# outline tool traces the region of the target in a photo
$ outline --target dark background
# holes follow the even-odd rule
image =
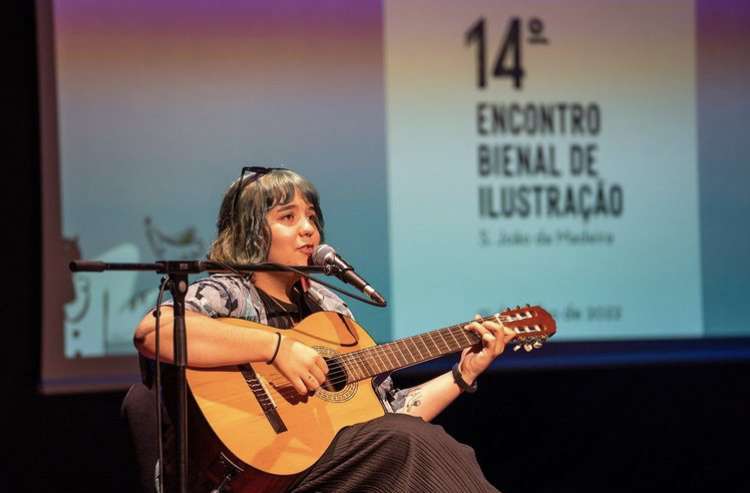
[[[479,394],[463,396],[437,420],[459,439],[474,446],[487,477],[505,493],[549,491],[750,491],[748,444],[750,362],[739,361],[706,363],[496,372],[482,377]],[[2,26],[10,41],[3,44],[5,100],[6,106],[3,210],[6,268],[2,305],[5,324],[2,348],[5,416],[2,442],[5,447],[0,474],[0,491],[136,491],[138,484],[125,427],[119,411],[124,392],[51,396],[38,395],[41,321],[39,260],[41,256],[40,180],[38,106],[34,3],[19,0],[3,7]],[[405,385],[415,382],[411,376],[400,381]]]

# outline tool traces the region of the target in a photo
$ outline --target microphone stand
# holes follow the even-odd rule
[[[177,480],[179,493],[186,493],[188,482],[188,427],[186,370],[188,358],[185,319],[185,296],[189,285],[188,275],[206,272],[215,273],[249,273],[259,271],[289,271],[283,266],[260,264],[227,264],[208,261],[185,260],[171,261],[159,261],[152,263],[107,263],[94,261],[78,260],[70,263],[69,267],[72,272],[137,271],[150,271],[167,276],[168,287],[173,297],[173,340],[174,364],[177,368],[177,393],[178,397],[177,438],[179,474]],[[313,266],[298,266],[292,268],[305,273],[328,273],[326,268]],[[157,387],[156,392],[162,392]]]

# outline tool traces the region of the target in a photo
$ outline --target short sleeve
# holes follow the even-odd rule
[[[201,313],[213,318],[226,317],[239,317],[243,315],[246,296],[244,294],[241,281],[230,277],[211,276],[200,280],[190,285],[185,298],[185,309]],[[173,305],[172,300],[164,304]]]
[[[379,398],[384,405],[387,411],[392,413],[399,412],[404,406],[406,395],[408,394],[408,390],[401,390],[395,387],[392,379],[390,375],[383,375],[376,377],[374,384],[375,390]]]

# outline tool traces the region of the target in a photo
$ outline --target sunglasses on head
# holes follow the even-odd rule
[[[232,215],[236,215],[238,201],[242,190],[247,186],[261,177],[273,171],[280,170],[288,170],[287,168],[281,167],[246,166],[242,168],[242,169],[233,200]],[[247,184],[243,184],[244,177],[246,173],[252,173],[249,177]]]

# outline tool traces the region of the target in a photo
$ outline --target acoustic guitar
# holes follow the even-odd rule
[[[326,383],[313,394],[301,396],[272,364],[258,363],[229,367],[187,370],[187,380],[194,400],[201,412],[199,421],[210,428],[210,433],[192,433],[190,437],[191,465],[191,489],[207,491],[221,483],[231,492],[279,491],[286,487],[321,457],[340,429],[384,415],[385,411],[373,387],[373,377],[457,352],[480,343],[480,336],[463,328],[468,322],[379,345],[353,320],[334,312],[318,312],[309,316],[284,334],[317,350],[326,360],[329,370]],[[533,350],[557,332],[555,321],[549,313],[536,305],[506,310],[482,319],[496,321],[515,332],[514,349]],[[278,331],[273,328],[238,319],[221,319],[225,322],[265,331]],[[218,446],[206,445],[206,435],[219,440]],[[199,429],[191,420],[191,431]]]

